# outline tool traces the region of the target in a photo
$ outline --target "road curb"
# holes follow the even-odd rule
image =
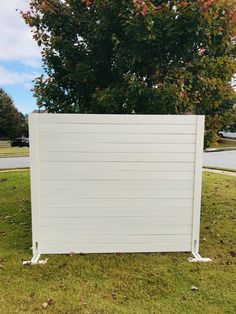
[[[1,170],[0,168],[0,173],[9,172],[13,172],[24,171],[28,171],[31,169],[29,168],[2,168]]]
[[[0,156],[0,160],[2,158],[26,158],[30,156],[28,155],[2,155],[4,156]]]
[[[234,172],[223,170],[215,169],[203,168],[203,171],[206,172],[221,174],[232,176],[236,176],[236,172]]]
[[[215,148],[211,149],[207,149],[203,152],[207,153],[216,152],[231,151],[235,151],[236,149],[236,147],[231,147],[233,148],[229,148],[223,149],[225,148],[219,148],[219,149],[217,148],[213,149]]]

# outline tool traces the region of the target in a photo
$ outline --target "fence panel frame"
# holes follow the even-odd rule
[[[48,123],[53,119],[53,114],[40,114],[33,113],[29,117],[30,160],[30,171],[31,193],[32,219],[32,233],[33,255],[32,264],[40,263],[39,259],[40,255],[44,253],[41,249],[40,242],[40,180],[39,141],[39,118],[43,117],[41,120],[47,123],[47,118],[49,118]],[[202,179],[202,163],[203,153],[204,131],[205,116],[197,116],[196,131],[196,147],[195,158],[194,181],[193,209],[192,232],[192,253],[194,257],[188,260],[190,261],[209,261],[210,259],[202,258],[199,254],[200,228],[201,199]],[[132,119],[132,116],[124,115],[127,120]],[[101,115],[97,115],[98,121]],[[63,115],[61,115],[60,119],[63,119]],[[73,120],[75,115],[71,115]],[[110,116],[114,118],[114,115]]]

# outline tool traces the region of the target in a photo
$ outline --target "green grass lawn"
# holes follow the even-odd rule
[[[201,252],[202,256],[213,258],[212,263],[190,263],[186,261],[189,254],[183,253],[153,254],[99,254],[67,256],[51,255],[46,265],[28,266],[22,266],[21,260],[31,258],[30,196],[29,179],[29,171],[19,172],[0,173],[0,313],[58,313],[122,313],[126,314],[157,313],[235,313],[236,300],[235,296],[236,284],[235,241],[236,177],[209,173],[204,173],[204,181],[202,207]],[[41,305],[51,299],[46,309]],[[191,291],[192,286],[198,287],[199,291]]]
[[[29,156],[29,148],[27,147],[12,147],[10,146],[10,142],[4,141],[0,141],[0,158],[2,157],[6,157]]]
[[[223,138],[219,138],[217,142],[213,143],[211,146],[211,148],[217,148],[221,149],[222,147],[222,149],[227,148],[236,148],[236,140],[232,140]]]

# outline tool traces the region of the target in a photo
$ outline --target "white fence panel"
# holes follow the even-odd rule
[[[199,236],[202,160],[204,116],[146,115],[101,115],[57,114],[31,114],[30,119],[30,143],[33,243],[34,254],[55,253],[138,252],[199,251]]]

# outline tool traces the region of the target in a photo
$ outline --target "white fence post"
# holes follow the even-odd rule
[[[31,114],[29,117],[29,131],[30,153],[30,170],[31,192],[31,204],[32,226],[32,241],[33,257],[30,263],[33,264],[44,263],[43,261],[39,261],[40,255],[40,238],[39,240],[40,232],[40,225],[39,227],[40,219],[40,193],[39,160],[39,151],[38,147],[39,143],[38,134],[38,114]],[[28,264],[28,261],[22,263],[24,264]]]
[[[202,258],[199,254],[200,229],[201,204],[202,181],[202,172],[203,158],[204,138],[204,134],[205,116],[197,116],[196,149],[195,172],[194,192],[193,213],[193,221],[192,244],[192,253],[195,258],[189,258],[189,262],[207,262],[211,260],[208,258]]]

